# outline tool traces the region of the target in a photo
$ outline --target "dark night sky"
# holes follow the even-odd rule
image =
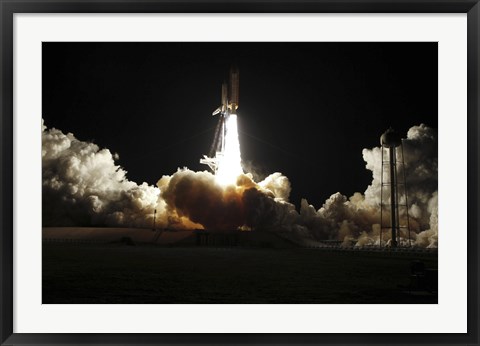
[[[236,63],[240,72],[239,136],[243,160],[251,162],[262,176],[278,171],[286,175],[292,183],[291,201],[298,207],[300,198],[304,197],[318,209],[329,196],[337,191],[349,196],[356,192],[364,192],[372,178],[362,158],[362,149],[378,146],[380,136],[390,125],[405,136],[409,127],[423,123],[436,129],[438,124],[437,107],[437,43],[43,43],[43,116],[47,126],[73,133],[80,140],[91,141],[120,155],[118,163],[125,169],[130,180],[155,184],[162,175],[171,175],[181,166],[195,170],[207,170],[198,160],[210,149],[217,118],[210,115],[220,102],[221,83],[227,78],[230,65]]]

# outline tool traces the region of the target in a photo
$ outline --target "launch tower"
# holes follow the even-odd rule
[[[381,173],[380,232],[380,246],[382,246],[382,235],[384,230],[391,230],[391,247],[397,247],[400,243],[402,235],[405,239],[408,232],[408,241],[410,246],[411,244],[408,209],[407,189],[406,185],[405,168],[402,139],[399,134],[391,128],[383,133],[380,139],[381,145],[381,156],[382,162]],[[385,214],[390,214],[390,222],[384,220]],[[401,224],[400,220],[401,216],[405,220],[405,224]],[[401,171],[399,180],[399,171]]]

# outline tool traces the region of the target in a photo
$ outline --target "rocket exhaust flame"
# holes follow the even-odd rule
[[[218,158],[218,169],[216,175],[216,181],[222,185],[234,184],[238,176],[243,173],[241,165],[241,155],[238,137],[237,118],[236,114],[232,114],[227,117],[226,122],[225,147],[223,153],[223,155]]]
[[[238,69],[232,67],[230,71],[229,84],[223,83],[222,86],[221,105],[211,115],[219,115],[219,120],[210,152],[210,157],[204,155],[204,158],[200,159],[200,163],[208,165],[212,170],[215,175],[217,183],[224,185],[235,184],[237,177],[244,172],[241,167],[241,158],[240,147],[238,138],[237,119],[236,111],[239,104],[239,74]]]

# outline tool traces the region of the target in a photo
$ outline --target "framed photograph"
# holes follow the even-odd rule
[[[478,345],[478,242],[479,26],[479,1],[396,1],[229,2],[41,1],[1,1],[1,195],[1,345],[72,344],[123,345],[214,344],[237,345],[264,344],[415,344]]]

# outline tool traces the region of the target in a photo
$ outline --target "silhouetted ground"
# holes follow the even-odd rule
[[[411,291],[408,287],[411,282],[411,262],[419,258],[412,254],[395,256],[379,253],[375,254],[358,252],[334,252],[315,249],[215,248],[142,246],[86,244],[43,244],[43,304],[64,303],[145,303],[149,304],[180,303],[257,303],[315,303],[319,304],[400,303],[437,303],[437,294],[424,291]],[[437,268],[437,257],[420,258],[428,268]]]

